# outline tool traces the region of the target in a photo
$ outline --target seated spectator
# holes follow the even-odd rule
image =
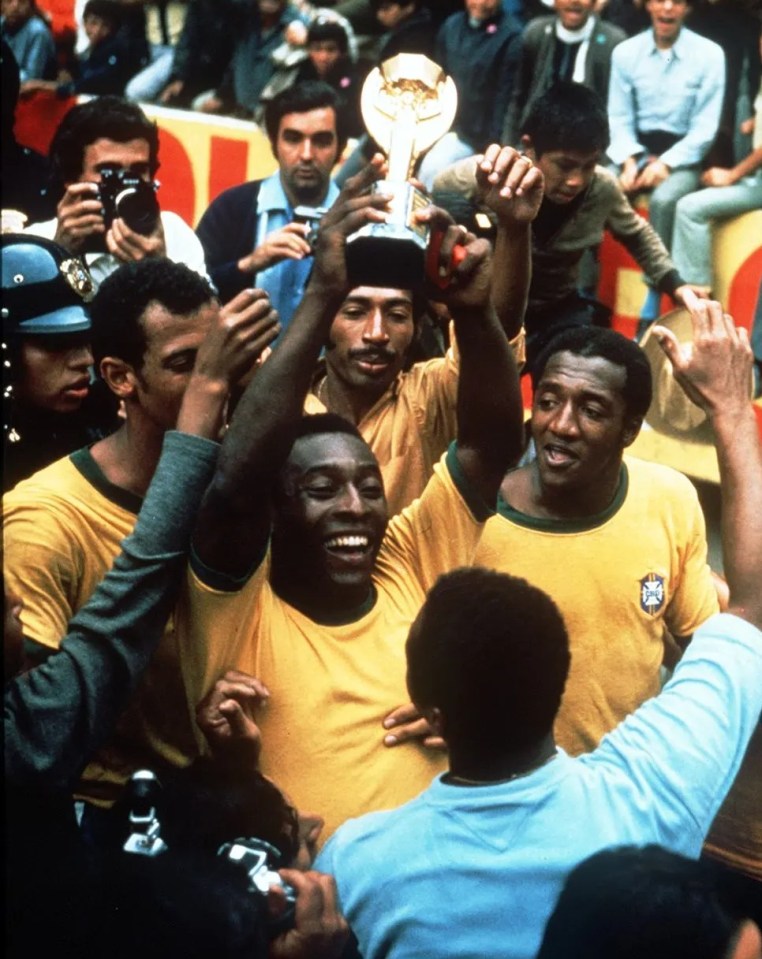
[[[320,225],[310,281],[291,324],[242,397],[225,438],[219,468],[201,512],[194,542],[195,559],[187,594],[178,608],[177,628],[188,701],[198,702],[230,667],[259,678],[270,692],[267,708],[258,713],[264,746],[260,768],[284,790],[296,807],[323,817],[327,834],[351,815],[400,803],[421,788],[442,765],[433,741],[426,747],[427,728],[405,704],[400,642],[436,574],[468,560],[496,494],[501,466],[518,457],[523,433],[517,373],[503,332],[490,307],[490,253],[488,244],[452,225],[446,230],[437,266],[449,277],[452,243],[464,242],[468,255],[456,269],[458,281],[437,292],[451,311],[460,342],[461,362],[457,404],[459,440],[440,461],[421,498],[389,523],[379,464],[353,425],[335,415],[301,416],[319,353],[349,288],[345,239],[366,222],[383,222],[389,198],[367,192],[384,167],[377,156],[375,164],[349,183]],[[431,536],[431,524],[446,514],[448,536]]]
[[[666,348],[679,377],[711,418],[720,462],[726,508],[722,513],[731,614],[718,614],[702,625],[664,690],[633,713],[590,754],[574,759],[555,746],[552,727],[571,661],[563,618],[549,597],[521,579],[474,567],[443,575],[430,592],[407,640],[407,676],[411,699],[448,744],[450,769],[414,800],[395,810],[364,816],[341,827],[319,854],[315,867],[335,876],[341,905],[365,959],[417,955],[533,958],[565,879],[576,864],[598,851],[615,845],[656,843],[694,858],[738,770],[762,709],[762,599],[758,587],[762,566],[762,450],[748,392],[751,356],[747,337],[724,318],[719,303],[697,310],[692,356],[686,355],[664,333]],[[377,892],[389,870],[390,849],[396,851],[394,882],[384,882],[384,896]],[[458,895],[442,897],[441,888],[457,889]]]
[[[230,63],[221,84],[212,94],[201,100],[194,101],[194,108],[207,113],[223,113],[248,118],[253,117],[257,111],[260,97],[276,68],[271,56],[284,40],[286,28],[293,20],[301,18],[297,9],[286,0],[247,0],[243,10]]]
[[[580,84],[559,83],[536,100],[522,128],[522,145],[528,157],[536,162],[545,178],[545,193],[542,207],[532,226],[532,276],[525,322],[527,333],[527,362],[530,369],[544,346],[564,326],[598,323],[600,306],[580,291],[580,263],[586,250],[599,246],[605,229],[624,245],[657,288],[669,294],[677,303],[690,307],[695,303],[695,294],[678,273],[661,241],[649,223],[635,213],[613,175],[600,166],[610,138],[606,111],[594,92]],[[434,200],[454,212],[464,201],[474,203],[476,159],[470,158],[439,174],[434,185]]]
[[[706,188],[680,198],[676,208],[673,241],[673,258],[677,268],[694,285],[710,293],[714,284],[712,268],[712,228],[717,222],[749,211],[762,209],[762,82],[755,104],[754,136],[751,153],[731,168],[711,167],[701,175],[701,184]]]
[[[385,31],[380,40],[377,59],[380,64],[388,59],[401,53],[413,53],[422,54],[433,59],[435,55],[436,28],[430,8],[421,0],[371,0],[371,5],[378,21]]]
[[[603,20],[622,29],[629,38],[641,32],[649,26],[650,20],[645,4],[645,0],[598,0],[597,11]]]
[[[235,46],[237,18],[242,8],[241,0],[192,0],[187,4],[183,27],[175,46],[163,57],[163,64],[158,60],[151,66],[153,87],[144,98],[174,107],[189,107],[196,97],[220,86]]]
[[[25,86],[25,92],[45,90],[56,93],[60,98],[83,94],[122,94],[127,80],[131,75],[131,66],[123,37],[120,32],[122,5],[116,0],[87,0],[83,14],[84,29],[90,45],[80,56],[74,78],[63,82],[41,80],[28,82]]]
[[[3,234],[2,238],[3,342],[3,490],[7,490],[56,459],[111,432],[117,425],[116,404],[90,383],[90,368],[93,361],[90,345],[90,319],[87,304],[93,297],[94,286],[85,268],[54,243],[25,235]]]
[[[704,166],[733,167],[743,156],[743,151],[739,151],[738,128],[750,117],[746,110],[761,81],[762,63],[760,56],[760,33],[762,25],[756,0],[695,0],[688,22],[692,31],[718,44],[725,54],[725,91],[717,136],[704,162]]]
[[[56,201],[51,197],[50,182],[51,174],[49,161],[41,154],[18,142],[14,133],[15,117],[20,86],[18,66],[10,48],[3,39],[0,49],[0,67],[2,72],[0,118],[0,154],[3,210],[17,210],[24,218],[14,229],[22,230],[24,223],[47,219],[55,213]]]
[[[537,959],[661,959],[683,956],[693,959],[761,959],[762,941],[759,928],[751,920],[741,921],[723,903],[706,869],[693,860],[654,845],[643,847],[621,847],[596,853],[576,867],[569,875],[547,926]]]
[[[248,182],[224,191],[212,202],[199,221],[197,232],[205,254],[212,279],[224,301],[255,285],[267,292],[285,328],[300,302],[312,264],[311,248],[307,239],[311,226],[302,218],[297,221],[295,211],[300,206],[313,207],[315,217],[332,205],[338,195],[338,189],[330,179],[332,169],[346,142],[339,97],[327,83],[312,82],[287,89],[273,99],[266,109],[265,123],[272,150],[279,166],[278,171],[265,180]]]
[[[28,80],[49,79],[55,76],[56,70],[54,42],[49,28],[37,10],[34,0],[2,0],[0,27],[2,38],[9,45],[18,64],[22,87]]]
[[[54,219],[30,225],[26,232],[54,240],[72,254],[82,254],[97,285],[122,263],[164,256],[188,266],[204,276],[206,271],[202,246],[191,229],[176,213],[158,210],[158,203],[153,199],[154,179],[159,166],[159,138],[157,126],[148,119],[138,106],[113,96],[105,96],[75,106],[64,116],[52,140],[49,156],[59,187],[57,215]],[[115,194],[107,204],[98,190],[106,171],[139,179],[151,187],[144,192],[141,207],[146,209],[146,216],[130,225],[114,206]]]
[[[465,10],[448,18],[440,29],[437,38],[434,59],[455,82],[458,95],[457,113],[451,130],[430,149],[421,162],[417,175],[429,191],[435,176],[443,167],[471,154],[485,150],[488,145],[499,141],[504,116],[513,88],[520,49],[520,26],[504,11],[500,0],[464,0]]]
[[[602,21],[595,15],[596,0],[554,0],[556,15],[536,18],[525,29],[522,36],[521,51],[516,80],[504,124],[501,142],[515,146],[529,110],[537,98],[560,80],[582,83],[594,90],[604,102],[608,93],[612,49],[627,36],[619,28]]]
[[[721,47],[690,31],[683,25],[689,11],[690,0],[647,0],[646,5],[652,21],[651,28],[617,46],[613,52],[608,107],[612,136],[608,152],[623,188],[629,194],[650,190],[649,220],[667,248],[671,250],[675,207],[679,198],[697,188],[701,165],[718,131],[725,86],[725,58]]]
[[[256,121],[262,124],[268,103],[280,92],[302,82],[319,81],[326,83],[336,91],[340,98],[339,109],[342,113],[345,132],[348,137],[359,137],[364,130],[360,107],[362,73],[350,53],[350,43],[356,46],[348,21],[341,22],[328,10],[324,12],[318,10],[307,31],[304,51],[287,45],[284,58],[260,97],[260,105],[255,114]]]

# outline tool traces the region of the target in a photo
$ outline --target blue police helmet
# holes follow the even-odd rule
[[[2,328],[5,335],[59,335],[87,331],[92,327],[87,305],[95,294],[95,284],[83,261],[50,240],[26,234],[1,234],[0,239],[2,270]]]

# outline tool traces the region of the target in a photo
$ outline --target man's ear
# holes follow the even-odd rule
[[[537,158],[536,152],[532,140],[530,136],[524,134],[521,138],[521,150],[526,156],[534,162],[536,162]]]
[[[122,400],[134,397],[138,382],[138,378],[132,365],[116,357],[107,356],[102,359],[100,365],[100,374],[112,392]]]
[[[639,434],[643,423],[643,417],[633,417],[626,421],[623,438],[623,445],[625,448],[630,446],[635,440]]]

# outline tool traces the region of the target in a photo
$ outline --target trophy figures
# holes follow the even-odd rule
[[[428,205],[428,197],[407,181],[419,156],[437,142],[449,129],[454,119],[457,105],[457,95],[454,83],[438,65],[423,55],[401,54],[387,60],[369,74],[362,89],[361,108],[367,131],[388,157],[389,170],[387,179],[374,184],[373,191],[392,195],[388,222],[368,224],[347,239],[347,265],[352,282],[356,285],[387,286],[391,277],[395,278],[394,285],[406,288],[416,287],[423,281],[429,233],[428,225],[415,222],[414,212]]]

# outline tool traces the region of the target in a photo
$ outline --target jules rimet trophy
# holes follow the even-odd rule
[[[371,72],[364,83],[361,99],[361,110],[368,133],[387,156],[389,168],[387,178],[374,184],[373,190],[392,196],[388,222],[368,224],[347,239],[347,263],[350,276],[354,284],[387,285],[391,276],[400,287],[414,287],[423,280],[429,233],[428,225],[416,223],[414,213],[429,204],[428,197],[408,181],[419,157],[439,140],[450,128],[456,114],[457,98],[455,84],[435,62],[419,54],[400,54],[387,60]]]

